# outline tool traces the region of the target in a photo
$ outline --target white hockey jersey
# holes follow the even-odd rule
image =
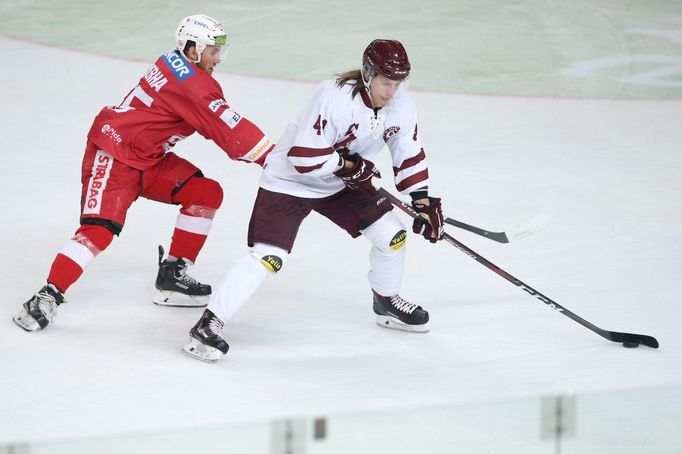
[[[417,117],[415,105],[404,90],[399,90],[384,108],[373,110],[368,97],[364,91],[352,98],[353,81],[339,88],[334,80],[326,80],[319,85],[314,96],[289,124],[273,151],[267,156],[259,185],[266,190],[307,198],[322,198],[336,193],[344,188],[343,181],[332,173],[338,168],[338,153],[351,155],[358,154],[371,161],[386,143],[391,155],[396,188],[404,195],[428,184],[428,169],[425,155],[417,129]]]

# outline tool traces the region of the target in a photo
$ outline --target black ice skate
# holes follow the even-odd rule
[[[45,328],[52,320],[56,315],[56,310],[57,306],[65,302],[63,295],[54,285],[48,283],[22,306],[22,310],[13,317],[14,322],[26,331],[34,331]]]
[[[227,353],[229,346],[221,334],[224,324],[211,310],[205,309],[201,318],[197,323],[190,331],[190,341],[183,346],[183,351],[188,355],[194,358],[207,362],[216,362],[222,355]]]
[[[428,324],[429,318],[428,312],[416,305],[408,302],[398,295],[388,297],[380,295],[373,290],[373,311],[377,314],[376,323],[382,327],[413,332],[429,332]]]
[[[211,286],[200,283],[186,273],[189,264],[181,258],[174,262],[163,260],[164,250],[162,246],[159,246],[159,260],[158,258],[159,269],[155,283],[155,287],[160,291],[152,301],[158,305],[178,307],[205,307],[207,304],[207,298],[211,293]]]

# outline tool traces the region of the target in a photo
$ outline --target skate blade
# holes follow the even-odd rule
[[[161,306],[176,307],[206,307],[208,302],[208,296],[192,296],[186,295],[176,292],[162,290],[153,298],[153,303]]]
[[[26,331],[30,332],[39,330],[40,326],[38,322],[23,309],[12,318],[15,324]]]
[[[217,361],[223,356],[222,352],[215,348],[203,344],[199,341],[190,337],[190,341],[183,346],[183,352],[190,357],[209,363],[213,363]]]
[[[427,323],[420,325],[412,325],[406,324],[395,318],[391,316],[377,315],[376,322],[379,326],[390,329],[393,329],[410,332],[425,333],[429,331],[429,327]]]

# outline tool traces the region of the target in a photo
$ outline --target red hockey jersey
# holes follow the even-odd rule
[[[142,78],[137,86],[131,90],[120,105],[104,107],[96,117],[88,134],[88,139],[110,154],[117,160],[139,170],[145,170],[151,167],[178,142],[197,131],[204,137],[213,141],[233,159],[262,164],[266,156],[274,146],[260,129],[229,106],[217,81],[202,69],[190,62],[176,50],[161,56]]]

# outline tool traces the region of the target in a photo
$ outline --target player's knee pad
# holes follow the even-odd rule
[[[361,232],[374,246],[383,252],[390,254],[402,250],[406,243],[407,235],[405,228],[398,218],[392,212],[388,212],[378,220]]]
[[[181,204],[185,209],[194,206],[209,208],[216,210],[221,206],[223,199],[223,191],[220,185],[217,181],[201,176],[194,176],[187,181],[172,197],[172,202]]]
[[[76,232],[73,238],[74,241],[87,247],[95,256],[100,252],[107,248],[113,239],[114,232],[102,225],[94,224],[84,224]]]
[[[288,252],[284,249],[276,246],[264,243],[255,243],[253,247],[250,250],[250,254],[264,266],[267,270],[273,274],[275,274],[283,267],[284,263],[288,256]]]

